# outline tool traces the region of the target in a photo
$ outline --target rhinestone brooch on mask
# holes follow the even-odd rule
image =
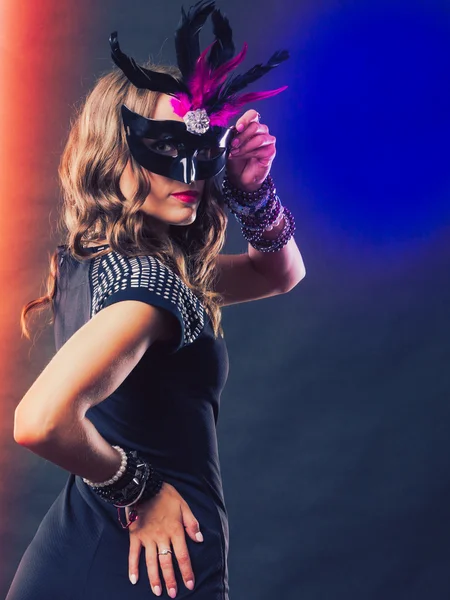
[[[210,127],[210,120],[208,115],[205,109],[197,109],[192,111],[188,111],[183,118],[186,125],[187,130],[191,133],[195,134],[200,135],[204,134]]]

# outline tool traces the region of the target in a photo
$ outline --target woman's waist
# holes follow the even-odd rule
[[[142,458],[150,463],[156,471],[160,473],[163,478],[173,479],[175,488],[178,483],[207,494],[220,504],[224,505],[220,461],[217,444],[206,443],[196,446],[180,444],[170,439],[161,440],[149,435],[140,439],[135,436],[129,437],[124,431],[115,431],[110,428],[108,430],[98,427],[99,433],[112,445],[118,445],[125,450],[135,450]]]
[[[135,420],[122,420],[116,415],[90,411],[89,416],[90,420],[102,437],[111,444],[134,450],[146,456],[158,466],[181,473],[187,471],[198,471],[205,473],[209,470],[215,471],[220,470],[217,435],[215,428],[210,424],[198,421],[191,424],[187,419],[181,427],[179,420],[171,425],[162,422],[159,418]]]

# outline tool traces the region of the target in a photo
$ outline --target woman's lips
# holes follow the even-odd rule
[[[175,193],[171,194],[178,199],[184,202],[188,202],[192,203],[196,201],[197,200],[199,195],[198,192],[190,191],[191,192]]]

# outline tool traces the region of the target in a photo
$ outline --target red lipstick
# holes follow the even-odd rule
[[[175,193],[171,194],[178,199],[184,202],[188,202],[192,203],[194,202],[198,199],[199,193],[193,190],[189,190],[184,192]]]

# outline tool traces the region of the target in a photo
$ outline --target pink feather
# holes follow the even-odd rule
[[[191,101],[187,94],[181,93],[176,97],[172,97],[170,101],[175,114],[183,118],[190,109],[191,111]]]
[[[216,40],[202,52],[197,61],[196,69],[189,83],[189,87],[192,97],[192,105],[194,109],[203,107],[210,97],[214,94],[217,89],[226,79],[229,73],[233,70],[244,60],[248,46],[245,42],[243,48],[237,56],[225,63],[220,67],[212,71],[207,62],[207,54],[217,41]]]
[[[211,115],[210,116],[210,125],[212,126],[217,125],[223,127],[227,126],[230,118],[240,112],[240,110],[245,104],[270,97],[280,93],[289,87],[284,85],[283,87],[273,90],[262,92],[253,92],[241,95],[223,106],[219,111]]]
[[[211,44],[202,52],[197,60],[195,70],[188,84],[189,89],[192,97],[192,105],[194,109],[202,107],[204,103],[204,97],[205,91],[207,91],[209,87],[211,78],[211,70],[207,61],[207,55],[211,48],[213,47],[217,40],[216,40]]]

